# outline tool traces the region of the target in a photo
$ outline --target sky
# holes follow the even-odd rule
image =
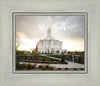
[[[62,47],[63,49],[67,49],[69,51],[84,51],[84,16],[31,16],[33,15],[29,16],[24,16],[26,15],[22,16],[18,15],[16,17],[16,45],[19,44],[19,45],[18,49],[21,50],[25,50],[29,51],[31,49],[35,48],[37,43],[40,39],[44,39],[46,37],[48,28],[50,27],[52,32],[52,36],[56,39],[60,41],[62,41]]]

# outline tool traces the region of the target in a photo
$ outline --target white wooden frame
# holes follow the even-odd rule
[[[50,1],[50,0],[45,1],[47,0],[25,0],[20,1],[18,0],[0,0],[0,65],[0,85],[5,86],[68,86],[100,86],[100,62],[99,64],[100,57],[99,59],[100,53],[100,46],[99,48],[100,40],[99,36],[100,31],[100,27],[99,23],[100,23],[99,19],[100,11],[100,4],[99,0],[77,0],[57,0]],[[88,14],[88,73],[86,74],[16,74],[12,73],[12,12],[87,12]]]
[[[88,32],[87,34],[88,29],[87,25],[88,27],[88,14],[85,12],[13,12],[12,15],[12,32],[13,30],[12,35],[13,35],[12,38],[13,36],[12,42],[13,40],[13,47],[12,45],[13,50],[11,51],[13,52],[12,55],[13,53],[12,59],[13,63],[12,61],[13,65],[12,63],[13,69],[13,73],[17,73],[21,74],[19,73],[23,74],[28,73],[28,74],[32,73],[39,74],[69,74],[67,73],[72,74],[80,74],[84,73],[82,74],[86,73],[84,74],[88,73],[88,63],[87,65],[88,61],[87,58],[88,60],[88,47],[87,42],[88,44],[88,38],[87,40],[88,36],[87,38]],[[86,70],[78,71],[73,71],[75,70],[71,71],[20,71],[16,70],[15,66],[16,62],[15,59],[16,61],[16,53],[15,49],[16,43],[15,44],[16,36],[16,18],[14,17],[18,16],[19,15],[24,16],[22,15],[30,16],[28,15],[35,16],[45,16],[43,15],[47,16],[50,15],[51,16],[55,16],[53,15],[58,16],[84,16],[84,46],[85,44],[84,48],[85,52],[85,55],[84,60],[85,58],[84,63],[84,69]]]

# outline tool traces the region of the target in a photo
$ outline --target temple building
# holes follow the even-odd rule
[[[50,28],[49,27],[47,31],[47,35],[43,40],[39,40],[37,43],[38,47],[38,51],[41,53],[46,53],[57,54],[61,54],[62,52],[66,54],[67,54],[67,50],[66,49],[62,49],[62,42],[53,38],[51,32],[52,32]]]

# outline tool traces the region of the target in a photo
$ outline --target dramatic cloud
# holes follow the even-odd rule
[[[48,26],[49,27],[52,29],[52,36],[56,39],[61,40],[59,41],[63,41],[63,48],[67,48],[69,50],[78,50],[76,49],[80,50],[84,50],[84,16],[16,16],[16,39],[20,41],[21,41],[21,39],[25,38],[31,40],[34,40],[36,45],[37,40],[44,39],[47,33]],[[31,42],[35,43],[33,41]]]

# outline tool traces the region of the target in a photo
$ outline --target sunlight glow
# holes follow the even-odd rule
[[[78,42],[74,41],[65,41],[65,43],[64,41],[62,45],[63,49],[67,49],[69,51],[84,51],[84,44],[85,43],[81,42],[76,41]]]
[[[63,41],[62,46],[63,49],[67,49],[69,51],[76,51],[76,50],[80,51],[84,51],[84,43],[82,42],[75,41],[77,42],[73,41],[70,40],[70,42],[68,39],[67,41]],[[30,51],[30,50],[35,48],[37,43],[37,41],[36,40],[32,40],[27,38],[21,38],[20,41],[21,39],[21,43],[19,47],[18,48],[19,50],[23,50]]]
[[[19,46],[15,49],[22,50],[24,50],[29,51],[35,48],[37,43],[37,41],[41,40],[45,38],[47,34],[47,30],[49,26],[52,30],[52,33],[51,33],[53,37],[57,40],[61,41],[62,43],[62,49],[67,49],[69,51],[84,51],[84,25],[85,27],[84,22],[85,20],[84,16],[69,16],[65,15],[67,16],[16,16],[16,45],[17,45]],[[17,42],[18,41],[20,42]]]
[[[35,40],[33,40],[25,38],[21,38],[20,41],[21,39],[21,43],[18,48],[19,50],[23,50],[30,51],[30,49],[37,47],[36,46],[37,41]]]

